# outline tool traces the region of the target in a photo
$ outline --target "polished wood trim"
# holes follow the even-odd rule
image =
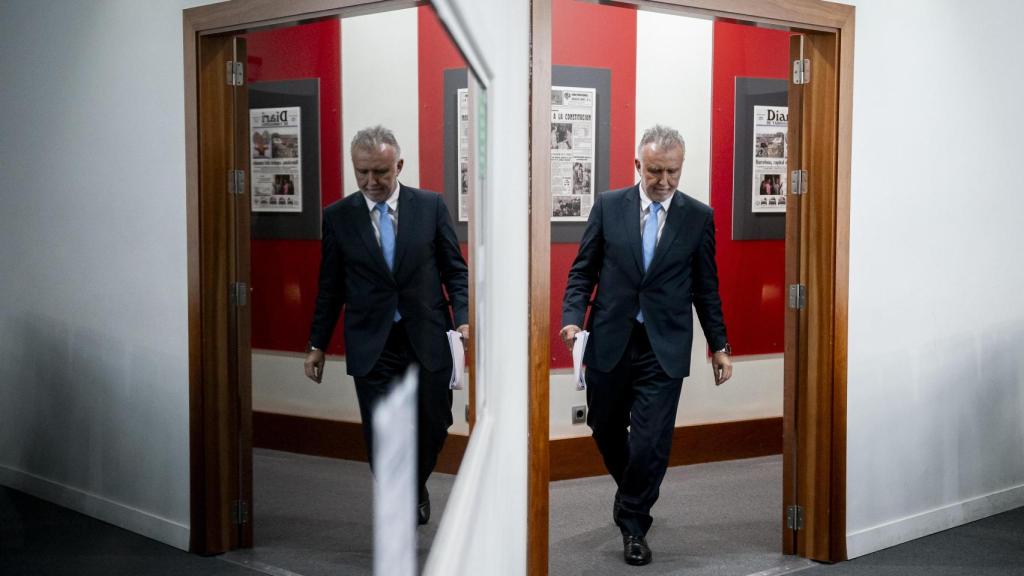
[[[550,462],[549,427],[550,417],[550,264],[551,198],[550,194],[551,48],[552,21],[551,0],[531,0],[530,79],[530,145],[529,298],[529,376],[527,532],[527,575],[542,576],[548,574],[549,552],[549,500]]]
[[[195,7],[184,10],[186,16],[195,30],[203,34],[247,30],[273,26],[304,23],[324,18],[367,14],[418,6],[427,2],[418,0],[291,0],[285,3],[278,0],[229,0],[229,1]]]
[[[200,384],[202,375],[200,258],[199,253],[198,160],[197,51],[196,34],[187,17],[183,16],[184,41],[183,45],[185,100],[186,214],[187,260],[189,392],[190,510],[190,551],[201,552],[204,547],[206,527],[204,518],[205,502],[203,487],[205,482],[205,471],[203,454],[204,432],[202,413],[203,404]]]
[[[796,533],[787,526],[787,509],[798,504],[796,479],[797,471],[797,399],[796,392],[802,372],[801,365],[800,311],[787,307],[785,314],[784,361],[784,422],[783,445],[784,462],[783,471],[783,506],[779,513],[784,554],[797,554]],[[785,277],[787,286],[800,283],[801,197],[789,195],[786,214]],[[802,168],[801,153],[801,123],[795,120],[802,117],[802,88],[791,83],[788,92],[788,108],[791,120],[788,124],[788,147],[787,172]],[[790,60],[797,60],[801,55],[802,36],[795,35],[790,38]]]
[[[730,460],[780,454],[782,450],[782,418],[760,419],[680,427],[675,428],[669,465],[674,466]],[[362,461],[367,460],[365,443],[360,423],[356,423],[255,411],[253,415],[254,428],[253,445],[257,447],[325,457]],[[602,459],[592,439],[583,437],[550,440],[551,481],[607,475]],[[453,475],[457,472],[468,442],[468,436],[450,433],[439,458],[436,471]]]
[[[783,419],[778,417],[761,419],[678,427],[674,430],[669,466],[676,466],[773,455],[782,453],[783,429]],[[551,481],[593,476],[607,475],[600,453],[591,437],[579,437],[551,440]]]
[[[248,521],[240,525],[238,546],[250,549],[253,545],[254,508],[253,504],[252,437],[252,356],[251,333],[251,297],[247,293],[245,306],[232,306],[235,341],[231,347],[234,355],[236,393],[238,408],[238,442],[235,448],[239,470],[238,499],[248,506]],[[230,252],[233,263],[232,281],[243,283],[251,290],[251,186],[247,185],[243,192],[233,197],[232,239],[234,249]],[[246,184],[251,182],[249,146],[249,121],[248,88],[234,88],[233,93],[233,132],[232,147],[233,169],[244,171]],[[247,48],[245,38],[234,36],[234,61],[247,62]]]
[[[832,440],[831,499],[832,520],[830,526],[830,561],[839,561],[847,559],[846,539],[847,525],[846,503],[847,487],[847,409],[849,276],[850,212],[852,158],[852,120],[855,20],[855,12],[851,7],[839,29],[837,148],[837,157],[835,191],[835,234],[834,257],[833,310],[834,315]]]
[[[631,5],[654,11],[668,11],[676,14],[683,13],[695,16],[785,27],[795,26],[806,29],[829,30],[836,30],[842,27],[855,10],[852,6],[819,0],[597,0],[600,4]]]
[[[797,551],[803,556],[822,561],[832,561],[833,508],[834,434],[834,376],[835,324],[834,319],[835,267],[836,180],[838,93],[838,38],[835,33],[803,32],[803,57],[812,61],[811,82],[802,87],[801,140],[801,161],[808,171],[808,193],[801,200],[801,226],[802,230],[800,276],[807,289],[807,306],[801,315],[801,375],[797,389],[797,482],[798,502],[804,509],[804,529],[797,533]]]
[[[192,529],[198,533],[193,541],[195,550],[205,553],[218,553],[237,547],[238,535],[231,518],[231,504],[238,494],[239,476],[237,445],[239,426],[239,413],[237,401],[236,366],[232,363],[234,342],[228,286],[233,277],[234,241],[231,230],[233,204],[227,189],[229,170],[233,168],[234,92],[225,82],[225,63],[235,57],[232,37],[208,37],[199,42],[198,120],[202,135],[198,142],[200,191],[198,198],[199,296],[199,380],[191,382],[199,396],[199,414],[193,414],[193,424],[198,420],[200,435],[198,442],[200,466],[192,493],[202,501],[199,515],[192,519]]]
[[[253,411],[253,447],[263,448],[310,455],[367,462],[367,451],[361,423]],[[456,474],[468,443],[468,436],[450,433],[438,458],[435,471],[450,474]]]

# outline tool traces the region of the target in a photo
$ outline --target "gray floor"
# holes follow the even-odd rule
[[[251,576],[257,574],[369,574],[372,525],[355,519],[371,506],[370,477],[364,464],[261,451],[255,456],[257,549],[208,558],[192,555],[16,491],[0,487],[0,574],[5,576],[38,575],[106,576],[125,574],[141,576],[183,574],[202,576]],[[759,459],[671,469],[655,512],[656,520],[649,539],[654,550],[654,564],[635,569],[622,564],[618,537],[610,519],[611,483],[602,478],[558,482],[552,486],[551,575],[556,576],[579,574],[717,574],[743,576],[756,572],[766,576],[790,573],[800,562],[778,556],[777,491],[772,486],[779,464],[776,458]],[[837,565],[814,565],[797,573],[801,576],[968,576],[1024,575],[1024,507],[982,520]],[[430,484],[436,510],[442,508],[453,478],[439,474]],[[420,532],[420,561],[436,530],[436,520]]]
[[[651,514],[656,518],[647,538],[654,556],[651,564],[641,569],[645,575],[684,574],[695,576],[746,575],[774,568],[792,566],[794,558],[781,555],[781,530],[780,525],[782,462],[779,456],[670,468],[661,487],[660,498]],[[551,573],[559,575],[617,575],[629,568],[623,564],[621,534],[611,521],[611,508],[616,486],[609,476],[554,482],[551,491]]]
[[[372,477],[367,463],[300,455],[270,450],[254,449],[254,549],[231,552],[222,558],[257,568],[276,567],[305,576],[372,575],[373,562]],[[453,484],[454,476],[435,472],[428,481],[433,513],[430,523],[417,529],[417,555],[422,569]]]

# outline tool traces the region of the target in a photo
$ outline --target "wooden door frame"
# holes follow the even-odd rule
[[[818,356],[816,365],[830,367],[816,387],[831,405],[822,407],[821,418],[807,422],[812,429],[803,431],[821,439],[811,458],[800,461],[795,472],[806,492],[800,501],[820,504],[824,511],[810,511],[823,521],[815,524],[815,533],[798,534],[795,548],[784,551],[831,563],[845,559],[847,323],[848,310],[849,226],[854,27],[855,7],[818,0],[577,0],[600,4],[632,6],[647,10],[660,11],[834,35],[837,51],[834,131],[835,164],[830,167],[835,179],[816,192],[831,193],[831,228],[823,235],[815,230],[803,230],[803,240],[816,252],[811,258],[831,263],[830,276],[818,278],[820,284],[811,288],[810,292],[831,295],[831,306],[810,306],[805,315],[810,326],[828,326],[830,330],[810,335]],[[543,101],[549,101],[551,54],[551,0],[532,0],[531,111],[530,381],[529,455],[530,483],[528,575],[547,575],[548,509],[547,486],[550,472],[547,457],[550,451],[549,432],[549,294],[543,290],[550,285],[550,246],[546,240],[549,228],[550,178],[541,154],[532,153],[548,149],[544,134],[549,133],[550,115],[544,115]],[[814,242],[827,239],[826,246]]]
[[[199,43],[201,37],[304,23],[324,18],[345,17],[428,5],[425,0],[292,0],[286,3],[275,0],[230,0],[223,2],[183,10],[183,38],[186,152],[187,283],[188,291],[190,478],[190,551],[202,554],[224,553],[230,546],[228,534],[232,531],[230,500],[218,497],[216,502],[207,502],[204,496],[210,490],[222,495],[237,489],[230,478],[208,464],[224,457],[224,446],[233,440],[218,434],[218,420],[238,392],[236,381],[232,391],[230,383],[204,382],[204,370],[211,363],[219,362],[218,351],[225,343],[203,338],[204,305],[227,293],[203,293],[203,240],[200,235],[201,218],[199,137],[201,133],[199,107]],[[471,69],[484,76],[480,79],[486,88],[487,69],[475,45],[458,45]],[[446,22],[446,27],[455,40],[473,40],[466,30],[454,29]],[[248,433],[244,430],[227,433],[236,436]],[[229,273],[226,262],[218,273]],[[227,179],[225,174],[223,193],[227,194]],[[210,388],[218,386],[217,394],[210,394]]]

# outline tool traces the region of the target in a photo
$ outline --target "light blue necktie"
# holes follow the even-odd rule
[[[393,271],[395,246],[395,232],[393,222],[389,214],[388,206],[386,202],[379,202],[375,207],[379,214],[380,241],[385,261],[389,270]],[[396,309],[394,317],[395,322],[401,319],[400,313]]]
[[[645,274],[648,270],[654,255],[656,246],[659,223],[658,214],[661,208],[660,202],[653,202],[649,207],[649,214],[646,220],[642,234],[643,258],[644,270]],[[636,320],[642,323],[644,322],[643,313],[641,309],[636,316]]]

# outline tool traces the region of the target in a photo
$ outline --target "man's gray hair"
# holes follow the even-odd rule
[[[351,142],[351,150],[353,151],[358,148],[366,150],[376,151],[384,144],[392,146],[395,150],[397,158],[401,158],[401,149],[394,134],[390,129],[380,125],[375,125],[358,131]]]
[[[651,127],[644,131],[637,149],[637,156],[639,159],[643,147],[649,144],[653,144],[659,148],[670,148],[677,145],[681,147],[685,156],[686,147],[684,139],[676,129],[658,124]]]

